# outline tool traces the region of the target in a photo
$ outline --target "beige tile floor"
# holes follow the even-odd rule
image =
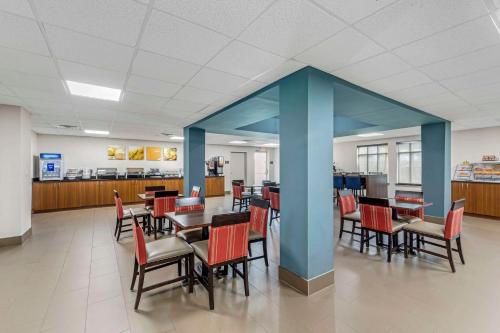
[[[112,237],[114,225],[114,207],[101,208],[33,215],[33,235],[23,246],[0,249],[0,332],[70,332],[108,333],[133,332],[425,332],[500,332],[500,221],[466,217],[463,238],[466,266],[462,266],[456,257],[457,273],[452,275],[445,260],[423,256],[406,260],[397,254],[390,265],[385,262],[385,253],[379,254],[374,247],[367,253],[361,254],[357,251],[358,245],[347,236],[335,246],[335,285],[309,297],[303,296],[277,281],[277,265],[279,261],[279,229],[274,225],[270,232],[270,266],[268,270],[260,260],[250,264],[250,297],[245,299],[242,280],[229,278],[217,281],[215,311],[209,311],[207,292],[198,284],[193,294],[189,295],[183,287],[173,286],[146,293],[143,297],[138,313],[132,310],[135,293],[129,291],[133,260],[133,238],[126,237],[118,243]],[[155,271],[147,275],[147,283],[175,274],[175,267],[171,269]],[[208,199],[208,205],[229,205],[228,198]]]

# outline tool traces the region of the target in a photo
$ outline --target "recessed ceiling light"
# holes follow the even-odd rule
[[[118,89],[101,86],[84,83],[72,81],[66,81],[70,92],[73,95],[106,100],[115,101],[119,101],[121,93],[121,89]]]
[[[359,137],[371,137],[382,136],[385,134],[381,133],[377,133],[376,132],[372,133],[368,133],[360,134],[356,135]]]
[[[228,142],[231,144],[244,144],[248,143],[247,141],[237,140],[235,140],[233,141]]]
[[[99,130],[92,130],[86,129],[83,131],[87,134],[105,135],[109,135],[110,132],[109,131]]]
[[[170,139],[175,140],[184,140],[184,137],[182,136],[176,136],[174,135],[170,137]]]
[[[262,144],[262,147],[279,147],[279,143],[264,143],[266,144]]]

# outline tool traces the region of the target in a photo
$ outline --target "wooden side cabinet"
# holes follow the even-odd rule
[[[500,217],[500,183],[486,183],[476,182],[456,181],[452,181],[452,200],[455,200],[465,198],[465,213],[496,217]]]

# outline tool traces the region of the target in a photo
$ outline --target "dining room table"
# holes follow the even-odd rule
[[[153,200],[155,198],[154,194],[140,193],[136,195],[142,200],[145,201],[149,200]],[[184,194],[178,194],[177,197],[184,197]]]

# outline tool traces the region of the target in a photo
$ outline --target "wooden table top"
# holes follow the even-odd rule
[[[155,198],[154,195],[155,194],[148,195],[150,194],[140,193],[136,195],[140,198],[140,199],[145,201],[146,200],[153,200]],[[178,197],[184,197],[184,195],[182,194],[178,194]]]
[[[198,212],[180,213],[171,212],[166,214],[166,218],[171,221],[182,229],[190,229],[203,227],[207,227],[211,225],[213,215],[234,213],[234,212],[226,208],[218,206],[214,208],[206,209],[202,212]]]
[[[399,208],[413,210],[417,210],[421,208],[427,207],[432,205],[433,204],[428,202],[420,203],[414,203],[393,199],[389,199],[389,204],[391,208]]]

